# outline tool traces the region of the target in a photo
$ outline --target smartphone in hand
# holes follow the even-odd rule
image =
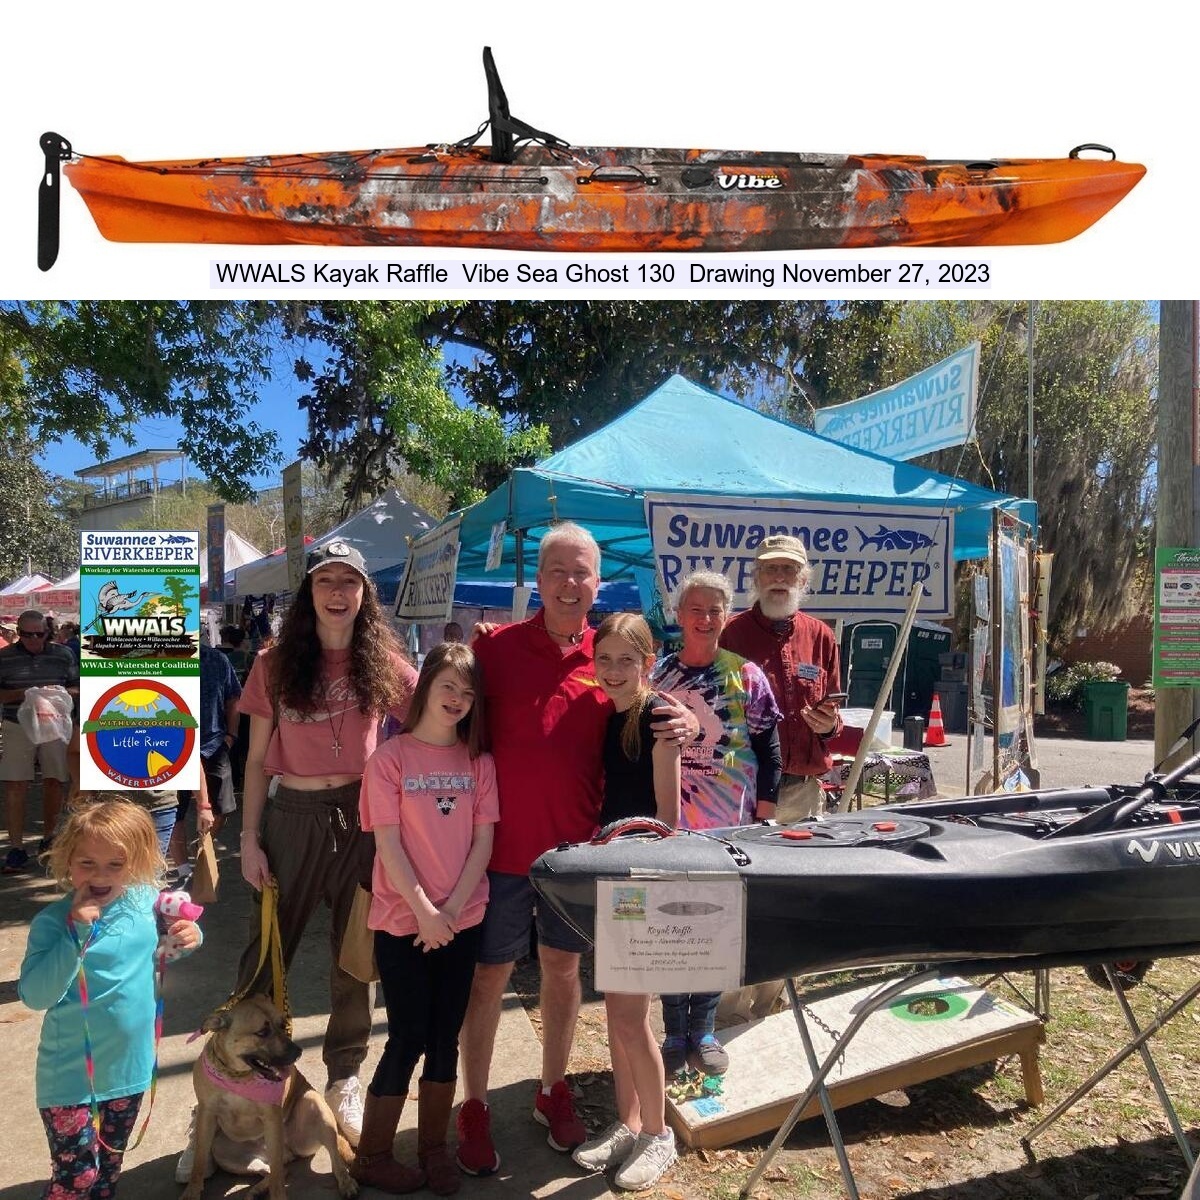
[[[844,703],[848,697],[848,692],[834,692],[826,694],[816,705],[819,706],[827,701],[832,701],[838,704]]]

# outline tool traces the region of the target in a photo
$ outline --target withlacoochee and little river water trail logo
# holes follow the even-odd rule
[[[120,786],[133,789],[163,788],[182,770],[190,758],[197,736],[197,721],[179,694],[158,679],[121,679],[102,694],[92,708],[83,726],[88,751],[97,768]]]

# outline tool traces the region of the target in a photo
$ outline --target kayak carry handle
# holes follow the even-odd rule
[[[648,175],[635,165],[618,167],[597,167],[587,175],[577,176],[577,184],[581,186],[594,183],[623,184],[641,184],[651,186],[657,185],[659,181],[658,175]]]
[[[1069,159],[1078,159],[1083,151],[1095,151],[1109,154],[1109,161],[1116,161],[1116,156],[1115,151],[1111,148],[1102,144],[1094,143],[1085,143],[1073,148],[1069,153]]]
[[[74,157],[70,142],[60,134],[49,131],[42,134],[39,143],[44,154],[44,166],[39,188],[38,205],[38,239],[37,252],[39,269],[47,272],[55,263],[59,252],[60,230],[60,214],[59,195],[61,188],[60,163]]]
[[[1152,800],[1162,800],[1168,798],[1170,788],[1200,766],[1200,753],[1190,757],[1174,770],[1160,777],[1151,777],[1132,797],[1120,797],[1050,832],[1044,840],[1069,837],[1119,829],[1138,811]]]
[[[644,817],[626,817],[612,822],[600,830],[591,840],[591,845],[605,845],[616,838],[637,833],[655,833],[660,838],[674,836],[676,832],[671,826],[654,818]]]

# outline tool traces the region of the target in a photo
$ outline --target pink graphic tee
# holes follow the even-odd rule
[[[427,897],[438,906],[454,891],[470,849],[474,826],[496,822],[500,815],[492,757],[485,753],[472,761],[463,743],[438,747],[419,741],[410,733],[403,733],[383,744],[367,762],[360,800],[361,827],[369,831],[385,825],[399,825],[402,846]],[[374,865],[369,926],[401,937],[418,933],[418,922],[406,900],[390,885],[378,854]],[[458,917],[455,930],[470,928],[482,920],[488,896],[488,881],[485,873]]]

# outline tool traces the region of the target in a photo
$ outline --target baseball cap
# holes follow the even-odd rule
[[[807,565],[808,561],[806,549],[803,542],[797,537],[781,535],[771,535],[763,539],[755,553],[755,561],[787,560],[802,566]]]
[[[324,565],[345,565],[357,571],[365,579],[369,578],[364,559],[360,552],[343,540],[336,539],[313,550],[307,556],[305,574],[310,575]]]

